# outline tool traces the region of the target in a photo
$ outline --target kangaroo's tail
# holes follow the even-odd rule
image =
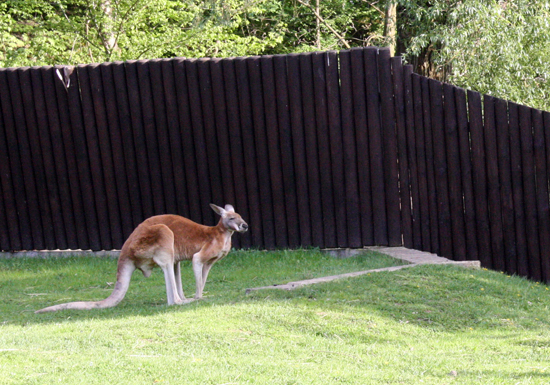
[[[124,297],[128,289],[132,274],[136,268],[132,261],[128,260],[119,259],[117,274],[117,280],[114,289],[109,297],[101,301],[79,302],[73,302],[56,305],[48,307],[35,311],[35,313],[55,312],[56,311],[69,309],[84,310],[107,308],[116,306]]]

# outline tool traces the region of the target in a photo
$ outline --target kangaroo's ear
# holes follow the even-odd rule
[[[210,204],[210,206],[218,215],[223,216],[223,214],[227,211],[222,208],[214,204]]]
[[[225,211],[234,213],[235,211],[234,207],[232,205],[228,204],[226,204],[225,207]]]

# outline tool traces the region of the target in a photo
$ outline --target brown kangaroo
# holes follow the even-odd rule
[[[248,225],[234,209],[232,205],[226,205],[224,209],[211,203],[212,209],[221,216],[219,223],[212,227],[201,225],[181,216],[175,215],[158,215],[147,219],[134,230],[122,247],[118,262],[117,278],[114,290],[108,298],[98,301],[65,303],[44,308],[34,313],[40,313],[71,309],[87,310],[92,309],[114,307],[123,299],[128,289],[132,274],[136,268],[141,270],[145,277],[150,277],[153,267],[158,266],[163,270],[165,279],[168,305],[190,303],[193,299],[186,299],[182,290],[180,266],[180,261],[191,259],[196,282],[196,290],[194,299],[200,299],[211,267],[217,261],[225,257],[231,249],[231,237],[235,231],[242,233],[248,231]]]

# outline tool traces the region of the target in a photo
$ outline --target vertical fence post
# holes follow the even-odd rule
[[[367,47],[364,51],[364,65],[367,108],[369,149],[371,178],[372,209],[373,215],[374,243],[377,245],[388,245],[388,226],[386,200],[386,182],[384,176],[384,152],[380,112],[380,105],[378,63],[378,49],[373,47]]]
[[[246,171],[247,163],[245,157],[245,151],[243,147],[245,144],[245,133],[240,126],[242,120],[240,116],[238,89],[235,68],[235,59],[224,59],[222,62],[224,85],[225,93],[225,99],[228,124],[228,131],[229,137],[227,142],[229,158],[227,161],[229,166],[232,170],[234,188],[229,187],[226,192],[227,197],[232,195],[239,213],[249,221],[251,210],[248,206],[249,198],[251,193],[247,188]],[[251,246],[251,234],[247,233],[239,238],[239,244],[243,247],[247,248]],[[223,131],[223,127],[219,123],[218,130]]]
[[[475,207],[472,174],[472,163],[470,141],[470,134],[468,122],[468,114],[466,98],[466,93],[463,89],[455,88],[455,98],[457,118],[457,124],[460,158],[460,166],[464,205],[464,220],[466,244],[466,259],[471,260],[479,260],[478,251]]]
[[[508,106],[506,101],[499,99],[495,99],[496,136],[498,151],[498,164],[502,212],[502,225],[504,241],[504,259],[505,271],[512,274],[516,273],[516,255],[517,251],[516,244],[512,187],[512,183],[510,145],[510,135],[508,121]]]
[[[512,188],[514,211],[516,246],[517,253],[514,261],[510,261],[511,266],[509,271],[513,272],[515,271],[522,276],[527,276],[529,271],[527,245],[526,224],[524,204],[523,179],[520,132],[519,125],[519,107],[516,103],[508,102],[509,114],[510,148]]]
[[[550,279],[550,243],[549,202],[548,179],[546,164],[546,154],[542,110],[531,109],[532,113],[533,127],[534,152],[536,173],[536,191],[537,217],[540,252],[541,266],[541,280],[548,282]]]
[[[458,132],[458,123],[455,96],[455,88],[447,84],[443,84],[444,106],[444,131],[446,146],[448,173],[449,196],[451,216],[451,223],[453,246],[453,260],[466,260],[466,246],[464,217],[463,198],[462,175],[460,165],[460,156]]]
[[[487,176],[487,191],[489,214],[492,254],[492,268],[503,272],[505,269],[501,206],[498,163],[497,142],[495,127],[495,99],[487,95],[484,98],[484,133],[486,160]]]
[[[426,147],[424,131],[424,121],[421,76],[412,73],[413,106],[414,118],[414,127],[416,156],[418,171],[418,182],[419,200],[418,211],[419,219],[421,230],[421,250],[426,251],[435,252],[432,246],[431,233],[431,222],[429,204],[425,204],[428,202],[428,185],[427,170]]]
[[[312,228],[316,227],[315,233],[321,233],[320,227],[322,223],[316,223],[311,221],[308,179],[306,148],[304,126],[304,113],[302,109],[302,92],[300,70],[300,55],[296,54],[287,55],[288,92],[293,153],[294,165],[295,169],[297,204],[299,214],[298,218],[301,246],[310,246],[314,245],[312,238]]]
[[[389,49],[385,48],[379,50],[378,59],[378,66],[380,101],[380,122],[383,151],[384,174],[386,210],[388,230],[388,246],[399,246],[403,245],[402,236],[399,187],[398,151],[395,115],[395,108],[392,85],[392,79],[390,55]]]
[[[282,55],[275,55],[273,59],[275,86],[275,96],[277,103],[277,111],[278,131],[280,143],[280,155],[281,161],[285,200],[285,217],[288,236],[288,247],[295,248],[300,245],[300,233],[298,215],[297,191],[293,153],[293,148],[289,106],[289,97],[286,56]]]
[[[411,138],[408,134],[406,125],[407,113],[406,108],[410,109],[410,103],[408,107],[405,100],[405,92],[410,92],[410,88],[405,88],[403,65],[401,57],[395,57],[391,59],[391,64],[393,79],[394,106],[396,123],[396,128],[398,152],[399,177],[398,181],[400,200],[399,204],[401,209],[401,231],[403,235],[403,246],[410,248],[414,248],[414,243],[411,201],[412,182],[410,177],[409,160],[410,158],[409,153],[408,142]],[[410,74],[408,74],[410,83]],[[408,100],[409,104],[411,99]]]
[[[521,146],[524,203],[526,223],[527,246],[529,265],[529,276],[537,281],[542,279],[539,241],[538,232],[538,221],[536,193],[536,182],[533,134],[532,112],[530,108],[525,106],[519,106],[519,126]]]
[[[344,153],[344,171],[346,206],[347,231],[349,247],[359,247],[363,244],[361,241],[361,212],[359,195],[358,172],[357,168],[356,131],[354,123],[354,103],[351,64],[351,55],[349,50],[339,52],[340,90],[340,97],[342,124],[342,142]]]
[[[247,59],[238,57],[235,61],[235,66],[237,86],[241,121],[240,124],[244,149],[244,156],[246,176],[246,183],[249,201],[249,220],[252,245],[256,247],[263,247],[264,243],[263,238],[263,227],[262,223],[263,211],[261,204],[257,159],[256,146],[254,134],[251,99],[250,83],[247,68]]]
[[[476,216],[478,237],[479,253],[479,258],[483,266],[490,268],[492,267],[490,236],[488,210],[485,159],[482,112],[480,94],[476,92],[468,91],[468,105],[470,124],[474,189]]]

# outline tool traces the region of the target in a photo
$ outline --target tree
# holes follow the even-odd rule
[[[0,24],[5,27],[0,39],[0,66],[11,66],[79,63],[180,56],[232,56],[261,53],[282,41],[282,33],[277,33],[277,21],[268,32],[258,31],[254,34],[243,34],[249,21],[243,14],[257,17],[271,10],[261,7],[267,2],[261,2],[256,5],[245,0],[224,1],[220,0],[207,1],[191,0],[182,1],[172,0],[58,0],[51,1],[37,0],[18,1],[13,0],[3,4],[0,10]]]
[[[550,2],[546,0],[502,0],[498,1],[470,0],[456,1],[452,0],[448,2],[437,1],[432,6],[403,0],[402,6],[409,7],[401,12],[412,21],[408,26],[401,25],[401,33],[409,37],[406,46],[407,60],[414,62],[415,57],[430,56],[425,69],[431,75],[459,86],[542,109],[550,110],[550,10]]]
[[[384,14],[373,1],[325,0],[316,2],[311,0],[53,0],[7,0],[0,7],[0,66],[13,66],[53,64],[69,64],[118,60],[172,57],[232,56],[312,51],[320,49],[334,49],[375,44],[385,44],[384,31]]]

